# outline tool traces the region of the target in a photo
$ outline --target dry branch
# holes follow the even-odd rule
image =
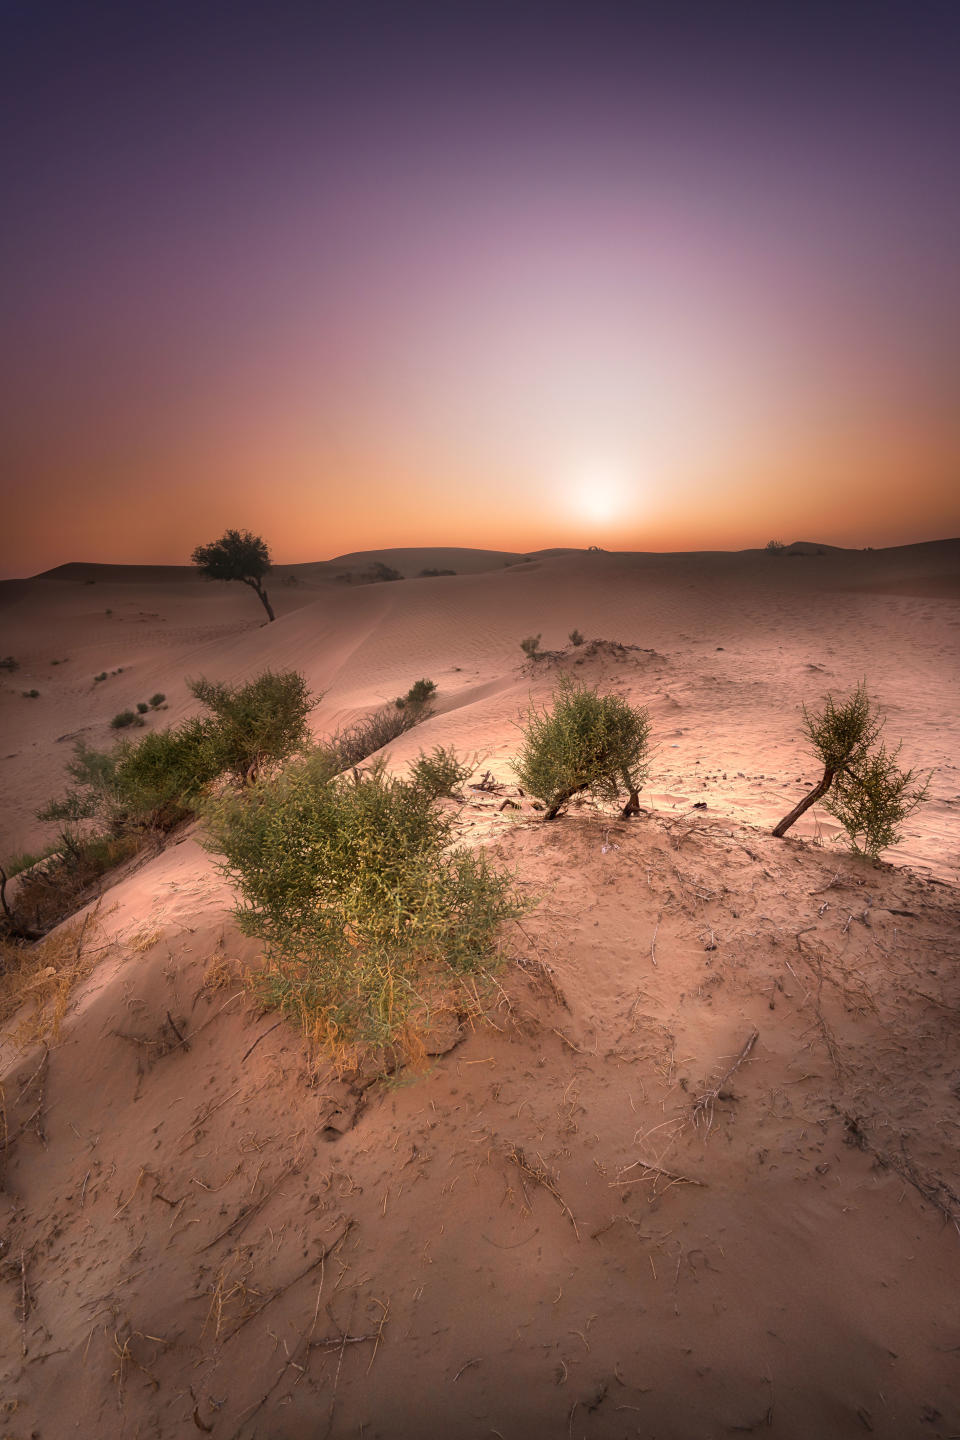
[[[704,1120],[707,1134],[713,1124],[714,1106],[723,1088],[742,1063],[748,1058],[759,1036],[759,1031],[754,1029],[742,1047],[733,1063],[715,1084],[700,1094],[694,1101],[692,1114],[695,1125]]]

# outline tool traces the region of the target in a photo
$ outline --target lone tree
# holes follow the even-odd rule
[[[918,778],[914,770],[901,771],[896,763],[901,746],[889,753],[882,742],[876,746],[886,721],[868,698],[864,681],[859,683],[847,699],[838,703],[827,693],[821,711],[811,713],[803,706],[804,731],[824,767],[822,779],[777,825],[772,833],[780,839],[810,806],[828,795],[824,807],[839,820],[850,838],[852,847],[875,858],[883,848],[893,844],[900,838],[899,824],[927,798],[929,776],[915,784]]]
[[[257,593],[271,622],[276,618],[262,581],[271,568],[268,546],[264,540],[248,531],[228,529],[220,539],[196,548],[191,557],[205,578],[212,580],[239,581],[250,586]]]
[[[629,705],[622,697],[611,694],[602,695],[563,676],[554,694],[552,710],[531,708],[526,723],[522,748],[514,768],[523,788],[546,804],[545,820],[553,820],[576,794],[587,791],[602,799],[617,803],[623,790],[628,797],[621,813],[624,820],[639,811],[638,793],[647,773],[650,723],[646,709]]]

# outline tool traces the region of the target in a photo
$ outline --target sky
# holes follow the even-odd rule
[[[960,535],[960,181],[960,7],[951,3],[663,3],[604,5],[294,3],[0,0],[0,576],[29,574],[71,560],[185,564],[193,547],[234,526],[263,534],[279,562],[297,563],[373,547],[438,544],[520,549],[598,544],[613,550],[738,549],[777,539],[878,546]]]

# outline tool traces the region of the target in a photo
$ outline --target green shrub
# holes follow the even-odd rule
[[[521,640],[520,645],[522,650],[529,658],[534,659],[540,658],[540,648],[541,632],[534,636],[529,636]]]
[[[420,679],[413,684],[405,696],[397,698],[395,702],[397,708],[402,709],[407,706],[424,707],[436,693],[437,687],[434,681],[427,679]]]
[[[21,692],[24,698],[39,698],[40,692],[35,688],[29,689],[31,690]]]
[[[267,670],[247,684],[233,688],[201,678],[187,683],[190,690],[212,714],[214,722],[209,731],[217,772],[227,772],[238,781],[253,781],[265,767],[276,765],[307,746],[310,737],[307,716],[318,700],[311,697],[303,676],[294,671],[274,672]]]
[[[150,706],[145,702],[138,702],[136,706],[137,714],[144,715],[148,713]]]
[[[138,723],[138,718],[135,711],[129,709],[116,713],[110,722],[111,728],[116,729],[124,728]]]
[[[579,647],[585,643],[585,638],[581,632],[576,628],[571,631],[568,638],[572,646]]]
[[[930,777],[921,780],[914,770],[901,771],[897,763],[900,745],[890,754],[880,739],[886,720],[868,697],[865,682],[860,681],[848,698],[836,703],[831,693],[825,696],[822,710],[811,712],[803,705],[803,729],[824,768],[820,781],[777,825],[772,833],[780,838],[812,804],[823,799],[825,808],[838,819],[850,838],[852,848],[876,858],[882,849],[898,842],[901,822],[926,799]]]
[[[21,851],[13,854],[3,868],[9,880],[30,869],[49,858],[56,853],[56,846],[51,845],[38,852]]]
[[[490,961],[499,923],[522,912],[509,877],[495,871],[483,855],[449,848],[454,818],[441,814],[421,787],[385,775],[382,765],[354,778],[331,779],[324,758],[294,761],[274,781],[261,781],[207,804],[208,847],[222,856],[221,866],[239,890],[238,915],[243,929],[265,941],[267,963],[262,982],[270,1000],[299,1017],[309,1033],[330,1046],[402,1047],[412,1019],[465,972],[475,972]]]
[[[93,677],[95,684],[106,680],[107,676],[107,672],[103,671]]]
[[[15,671],[19,668],[19,662],[12,656],[7,656],[0,659],[0,670],[5,670],[11,673]]]
[[[438,745],[428,754],[422,750],[411,768],[410,780],[413,785],[422,791],[430,798],[452,797],[472,772],[473,767],[461,761],[452,747],[447,749]]]
[[[157,692],[150,697],[149,704],[151,708],[156,709],[165,702],[166,698],[165,694],[162,692]]]
[[[623,817],[639,810],[638,793],[647,773],[650,724],[646,709],[633,707],[617,695],[602,695],[563,676],[552,698],[552,709],[531,708],[527,715],[520,755],[514,767],[522,787],[547,805],[545,819],[553,819],[576,794],[587,791],[603,801],[618,802],[621,790],[628,792]]]

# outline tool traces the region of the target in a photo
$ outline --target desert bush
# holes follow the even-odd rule
[[[766,543],[765,550],[769,553],[778,554],[783,552],[787,548],[784,542],[775,539],[771,539]]]
[[[437,746],[429,754],[421,751],[411,767],[410,782],[432,799],[453,796],[472,772],[472,766],[460,760],[454,749]]]
[[[1,934],[20,940],[31,940],[43,935],[96,895],[100,881],[106,873],[137,852],[138,842],[133,835],[88,834],[75,827],[64,827],[48,857],[23,874],[14,900],[10,904],[3,893]],[[4,892],[7,877],[0,868],[0,893]]]
[[[540,655],[540,648],[541,632],[534,636],[528,636],[521,640],[520,647],[527,656],[532,659],[537,659]]]
[[[51,845],[37,852],[25,851],[16,852],[10,856],[3,868],[8,879],[11,879],[49,858],[56,853],[56,847]]]
[[[214,722],[208,731],[217,772],[226,772],[239,781],[254,780],[264,768],[281,762],[306,746],[309,741],[308,715],[319,699],[311,697],[304,677],[295,671],[275,672],[267,670],[245,685],[233,688],[201,678],[187,683],[191,691],[211,713]]]
[[[151,708],[155,709],[160,707],[166,701],[166,695],[162,692],[157,692],[150,697],[149,704]]]
[[[882,849],[900,839],[900,823],[926,799],[930,776],[922,780],[914,770],[901,771],[896,761],[902,746],[889,753],[880,738],[886,720],[867,695],[866,684],[861,680],[847,699],[836,702],[831,694],[825,695],[822,710],[812,712],[802,706],[804,732],[824,769],[820,781],[777,825],[772,834],[781,838],[798,818],[818,800],[824,800],[825,808],[837,818],[847,832],[853,848],[876,858]]]
[[[405,696],[396,698],[395,704],[398,709],[402,709],[407,706],[422,707],[436,694],[437,686],[431,679],[420,679],[411,686]]]
[[[928,798],[930,776],[919,777],[914,770],[901,771],[897,763],[901,745],[889,753],[882,742],[878,749],[866,756],[854,765],[839,772],[833,786],[824,799],[824,808],[840,822],[847,834],[853,850],[877,859],[882,850],[899,842],[902,837],[902,822]]]
[[[104,671],[99,673],[93,677],[94,683],[98,683],[106,680],[108,672]]]
[[[446,576],[453,576],[457,574],[456,570],[443,568],[424,568],[419,573],[419,578],[428,578]]]
[[[571,631],[568,638],[572,646],[579,647],[585,643],[585,636],[576,628]]]
[[[19,668],[19,662],[12,656],[7,656],[0,659],[0,670],[4,670],[11,673],[15,671]]]
[[[126,710],[119,712],[111,719],[110,724],[111,728],[116,729],[125,728],[138,723],[138,718],[136,712],[127,708]]]
[[[375,583],[399,581],[403,579],[402,573],[394,568],[388,566],[382,562],[375,562],[365,577]]]
[[[424,706],[405,705],[401,707],[386,706],[358,720],[346,729],[335,733],[326,746],[338,757],[337,771],[345,770],[356,766],[425,719],[429,713]]]
[[[35,688],[29,689],[31,690],[21,692],[24,698],[38,698],[40,694],[39,690]]]
[[[148,713],[150,707],[147,702],[137,702],[136,709],[138,714],[142,716]]]
[[[553,819],[574,796],[587,790],[599,799],[617,803],[623,789],[628,797],[622,813],[625,818],[639,809],[638,793],[647,773],[650,724],[646,709],[629,705],[623,698],[612,694],[602,695],[563,676],[552,698],[552,708],[530,708],[523,729],[523,744],[514,768],[523,788],[547,806],[544,819]]]
[[[421,787],[385,775],[382,765],[356,777],[332,779],[309,757],[291,764],[277,777],[208,803],[205,813],[209,846],[240,893],[237,910],[242,929],[266,942],[263,988],[272,1001],[301,1020],[308,1033],[332,1047],[403,1048],[412,1018],[442,996],[456,978],[490,963],[499,923],[522,910],[509,877],[496,871],[482,855],[449,848],[453,819],[440,813]]]

